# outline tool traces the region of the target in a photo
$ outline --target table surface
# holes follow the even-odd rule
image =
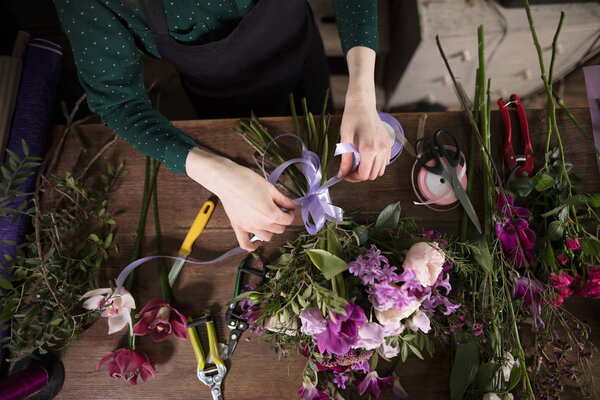
[[[211,399],[209,390],[196,379],[195,361],[190,342],[171,337],[161,343],[154,343],[147,337],[138,339],[138,348],[148,354],[156,371],[156,378],[135,386],[108,377],[105,366],[96,370],[98,360],[125,344],[125,331],[108,336],[106,319],[99,319],[76,341],[63,351],[62,356],[66,372],[66,381],[58,399]],[[279,361],[274,351],[258,337],[248,332],[243,335],[250,342],[241,341],[232,359],[227,362],[228,374],[223,388],[225,399],[297,399],[305,360]],[[403,214],[416,217],[424,228],[456,233],[462,213],[458,209],[447,212],[434,212],[413,204],[414,196],[410,181],[410,170],[414,159],[405,152],[396,162],[388,167],[384,176],[376,180],[353,184],[343,182],[332,188],[331,193],[334,203],[346,210],[359,210],[375,213],[391,202],[400,201]],[[124,160],[128,173],[112,197],[110,203],[117,223],[115,238],[121,253],[111,255],[102,272],[104,282],[115,277],[126,264],[133,244],[133,236],[137,225],[143,187],[144,156],[120,139],[97,161],[93,175],[105,170],[106,161],[115,164]],[[225,305],[232,297],[237,267],[243,255],[208,266],[186,265],[173,289],[178,308],[187,315],[200,315],[209,309],[215,318],[219,340],[226,343],[229,332],[224,323]],[[162,246],[164,254],[175,255],[203,202],[212,194],[188,178],[162,169],[158,178],[158,196],[162,233]],[[398,371],[402,382],[412,399],[448,399],[450,361],[448,349],[440,345],[434,357],[421,361],[412,356]],[[239,120],[184,121],[174,122],[176,126],[206,148],[227,156],[242,164],[254,167],[251,149],[234,130]],[[594,155],[565,115],[559,113],[558,120],[568,159],[583,178],[582,187],[589,192],[600,192],[600,180]],[[211,259],[236,245],[235,237],[222,206],[218,205],[206,229],[195,244],[191,259],[202,260]],[[58,170],[64,172],[71,168],[82,139],[88,146],[88,154],[93,155],[114,135],[101,124],[79,126],[79,139],[69,135],[59,161]],[[460,112],[428,113],[425,129],[426,135],[441,127],[452,130],[466,146],[470,127]],[[597,301],[574,299],[567,303],[576,315],[591,324],[593,342],[600,345],[600,318]],[[155,264],[151,262],[139,269],[138,306],[159,295]],[[536,162],[543,162],[543,144],[545,137],[545,110],[531,110],[527,112]],[[402,124],[407,138],[411,143],[415,143],[420,113],[394,114]],[[292,227],[264,247],[267,256],[286,240],[292,239],[302,226],[301,218],[297,217]],[[293,126],[290,118],[264,118],[264,123],[274,134],[292,131]],[[149,214],[142,255],[154,255],[152,213]],[[491,123],[493,137],[496,142],[502,136],[502,123],[498,112],[493,112]],[[572,111],[586,131],[591,132],[589,110],[581,109]],[[340,116],[332,116],[330,128],[338,129]],[[54,127],[53,136],[56,144],[61,127]],[[473,202],[477,208],[480,203],[475,196]]]

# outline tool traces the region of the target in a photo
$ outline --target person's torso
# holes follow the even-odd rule
[[[252,8],[254,4],[254,0],[162,0],[170,35],[180,43],[192,45],[200,45],[219,40],[229,35]],[[128,28],[132,34],[139,49],[150,56],[161,58],[155,42],[147,19],[139,0],[99,0],[103,5],[111,10]]]

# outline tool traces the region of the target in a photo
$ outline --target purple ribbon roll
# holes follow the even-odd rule
[[[22,149],[22,140],[26,141],[31,156],[42,157],[45,153],[49,126],[62,62],[62,51],[61,47],[51,42],[40,39],[34,39],[29,42],[24,60],[22,75],[9,138],[7,148],[16,153],[20,158],[24,157]],[[26,233],[30,228],[31,222],[29,218],[20,214],[14,222],[9,218],[0,220],[0,237],[4,240],[19,244],[24,238]],[[0,244],[0,275],[3,269],[6,255],[13,257],[16,255],[16,245]],[[32,175],[18,187],[24,193],[34,192],[37,173],[37,167]],[[16,204],[29,200],[32,196],[20,196],[10,199]],[[3,359],[2,347],[0,344],[0,365]],[[5,163],[9,158],[6,153]],[[7,332],[3,331],[2,336]]]
[[[0,380],[0,399],[5,400],[24,400],[44,389],[49,381],[49,376],[47,370],[40,365],[35,365],[20,372],[9,376]]]

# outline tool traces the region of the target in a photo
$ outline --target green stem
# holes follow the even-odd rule
[[[553,83],[553,73],[556,53],[557,44],[559,35],[562,28],[565,16],[565,14],[562,10],[558,26],[553,39],[552,46],[552,50],[551,61],[549,70],[549,74],[548,78],[550,86],[552,87]]]
[[[158,265],[157,270],[162,297],[167,303],[171,303],[172,299],[172,295],[171,288],[168,281],[168,275],[164,259],[160,258],[156,260]],[[153,190],[153,212],[155,235],[156,245],[155,245],[157,254],[162,254],[161,245],[161,233],[159,217],[159,213],[157,193],[157,185],[154,185]],[[161,165],[159,161],[153,160],[153,172],[156,176]]]
[[[294,97],[292,93],[290,93],[289,97],[289,101],[293,120],[294,126],[294,131],[296,135],[296,136],[300,137],[300,128],[298,120],[297,112],[296,110]]]

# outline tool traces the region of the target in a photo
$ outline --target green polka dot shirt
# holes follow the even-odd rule
[[[176,173],[185,174],[185,160],[190,149],[196,146],[195,142],[175,127],[158,111],[152,107],[144,86],[142,53],[160,59],[147,19],[138,1],[128,0],[54,0],[58,14],[72,47],[80,81],[86,91],[90,109],[100,115],[103,123],[126,141],[143,153],[164,163],[167,168]],[[170,35],[184,44],[197,45],[221,39],[227,36],[250,10],[253,4],[253,0],[172,0],[163,0]],[[332,0],[344,53],[354,46],[365,46],[377,50],[377,21],[376,0]]]

